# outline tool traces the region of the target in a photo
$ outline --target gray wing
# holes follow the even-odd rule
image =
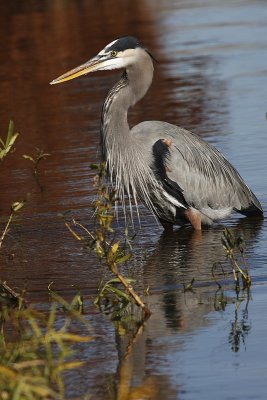
[[[153,149],[147,157],[151,165],[155,159],[155,143],[160,140],[165,140],[168,146],[168,153],[166,161],[166,176],[171,182],[175,182],[176,186],[177,194],[182,195],[187,204],[201,210],[209,208],[215,210],[233,208],[244,214],[262,213],[262,209],[260,204],[256,197],[233,166],[226,160],[218,150],[197,136],[186,130],[171,124],[159,121],[147,121],[135,126],[132,130],[132,134],[148,149]]]

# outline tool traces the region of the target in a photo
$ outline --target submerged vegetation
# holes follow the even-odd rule
[[[231,350],[236,353],[240,350],[241,343],[245,346],[245,340],[251,329],[251,325],[248,318],[248,306],[250,299],[249,292],[245,297],[244,293],[241,298],[237,297],[235,303],[234,320],[230,324],[230,330],[228,338],[228,341],[231,346]],[[246,304],[242,310],[241,308],[241,304]]]

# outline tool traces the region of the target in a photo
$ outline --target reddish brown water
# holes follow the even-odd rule
[[[267,89],[267,3],[260,1],[137,1],[26,1],[13,0],[0,3],[1,75],[0,117],[1,137],[5,136],[9,119],[13,118],[20,135],[14,152],[1,163],[0,185],[1,189],[0,206],[2,230],[8,217],[11,204],[30,195],[26,205],[11,226],[2,248],[0,277],[12,287],[27,288],[29,299],[47,304],[47,284],[54,282],[53,287],[64,296],[74,293],[78,286],[86,296],[95,294],[102,272],[93,256],[84,250],[65,227],[62,214],[68,210],[84,224],[90,223],[92,215],[90,204],[93,197],[91,164],[99,160],[99,128],[101,107],[106,93],[121,73],[101,73],[54,87],[47,84],[54,78],[88,59],[116,37],[131,34],[142,40],[159,62],[155,67],[155,79],[149,92],[130,114],[131,125],[143,120],[160,119],[191,129],[218,147],[237,168],[257,195],[266,210],[267,124],[265,119]],[[225,309],[217,312],[216,289],[211,274],[212,263],[224,260],[224,251],[221,245],[222,225],[203,233],[201,242],[196,240],[190,229],[176,232],[171,236],[165,235],[152,216],[142,208],[142,227],[137,233],[135,248],[136,257],[130,273],[135,275],[140,292],[149,285],[151,295],[147,299],[153,313],[131,349],[130,356],[125,358],[125,338],[120,329],[94,308],[90,298],[86,303],[86,315],[94,330],[95,340],[81,349],[82,358],[87,360],[87,366],[68,379],[68,396],[80,396],[87,391],[96,399],[139,399],[146,391],[148,399],[232,399],[266,399],[266,321],[261,317],[265,311],[267,280],[266,222],[254,222],[237,217],[225,222],[246,239],[247,256],[253,278],[252,297],[248,307],[248,318],[243,301],[237,314],[231,300],[234,296],[231,285],[225,294],[229,301]],[[52,155],[40,163],[40,181],[44,189],[42,193],[33,179],[31,162],[22,158],[23,154],[35,156],[37,146]],[[233,350],[231,331],[234,322],[249,326],[244,345],[241,337],[237,352]],[[188,284],[194,278],[196,291],[183,293],[181,284]],[[123,384],[130,389],[131,393],[123,391]],[[118,231],[123,232],[121,220]]]

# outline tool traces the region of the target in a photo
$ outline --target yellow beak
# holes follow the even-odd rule
[[[87,74],[91,72],[96,71],[101,68],[100,65],[106,60],[101,60],[101,58],[97,57],[93,58],[87,62],[69,71],[50,82],[51,85],[58,84],[66,81],[71,80],[77,77]]]

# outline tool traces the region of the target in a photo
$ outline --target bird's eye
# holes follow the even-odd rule
[[[110,54],[112,57],[116,57],[118,52],[114,50],[113,51],[112,50]]]

